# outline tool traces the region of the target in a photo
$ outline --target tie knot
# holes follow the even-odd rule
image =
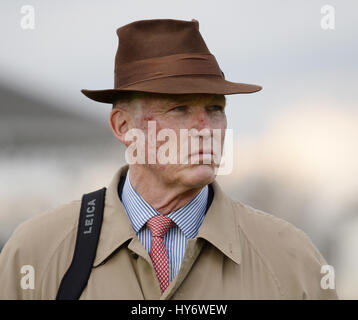
[[[147,226],[150,230],[152,232],[152,236],[155,237],[159,237],[163,238],[166,233],[174,224],[174,222],[169,218],[165,216],[160,215],[156,215],[147,221]]]

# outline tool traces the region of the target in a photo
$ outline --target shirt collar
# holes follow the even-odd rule
[[[202,238],[209,242],[217,248],[236,263],[240,263],[241,259],[241,251],[238,230],[238,224],[235,214],[237,210],[239,215],[241,209],[233,209],[236,205],[221,189],[215,180],[212,184],[214,195],[213,201],[205,216],[197,234],[197,238]],[[120,179],[125,177],[130,166],[126,165],[116,172],[106,192],[103,220],[96,256],[93,266],[96,267],[113,254],[118,248],[136,237],[135,231],[127,214],[118,194],[118,186]]]
[[[197,234],[205,215],[208,196],[208,186],[205,186],[195,197],[184,206],[168,214],[167,217],[173,220],[185,235],[188,238],[194,238]],[[128,170],[122,193],[122,202],[131,223],[135,232],[138,233],[139,231],[151,217],[160,214],[160,213],[144,200],[136,191],[131,184]]]

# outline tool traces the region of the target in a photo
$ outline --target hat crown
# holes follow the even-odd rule
[[[134,91],[164,94],[222,94],[249,93],[261,90],[261,86],[227,81],[214,55],[211,54],[199,31],[199,24],[198,20],[187,21],[168,19],[138,20],[117,29],[118,47],[115,59],[114,76],[114,88],[102,90],[81,90],[86,96],[96,101],[107,103],[114,103],[126,92]]]
[[[116,66],[123,64],[140,60],[166,56],[185,53],[201,53],[208,54],[210,53],[199,31],[199,25],[196,20],[190,21],[186,21],[170,19],[154,19],[152,20],[142,20],[131,23],[117,29],[118,41],[118,47],[115,59]]]

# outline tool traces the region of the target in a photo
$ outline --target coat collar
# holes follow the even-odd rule
[[[235,219],[234,204],[232,200],[223,192],[217,182],[212,183],[214,194],[214,199],[207,213],[199,230],[197,237],[204,239],[213,245],[233,261],[239,264],[241,260],[241,252],[239,244],[237,223]],[[93,265],[95,267],[99,265],[108,258],[120,247],[131,240],[137,237],[118,194],[118,185],[122,177],[125,176],[128,170],[127,164],[116,172],[106,192],[103,221],[96,256]]]

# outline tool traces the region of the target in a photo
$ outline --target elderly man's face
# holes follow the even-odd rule
[[[145,168],[153,173],[166,184],[177,184],[179,183],[188,187],[198,187],[203,186],[213,181],[215,177],[215,167],[218,167],[218,161],[214,161],[214,154],[211,163],[204,162],[204,158],[213,151],[212,147],[208,152],[204,142],[205,139],[212,139],[214,130],[221,133],[219,140],[219,153],[215,157],[221,157],[221,150],[222,150],[227,122],[225,112],[225,96],[222,95],[196,94],[190,95],[169,95],[154,97],[142,98],[137,102],[137,106],[131,110],[131,118],[129,127],[142,129],[146,138],[146,147],[148,147],[148,143],[153,142],[154,136],[148,134],[149,121],[154,121],[156,126],[156,135],[163,129],[170,129],[175,132],[177,139],[177,163],[173,164],[161,164],[157,157],[156,164],[148,164],[148,157],[146,157],[146,164],[142,164]],[[188,142],[188,164],[180,163],[181,146],[184,141],[180,138],[184,131],[180,129],[187,129],[190,133],[199,132],[198,143],[199,149],[195,149],[190,136]],[[156,141],[156,147],[157,155],[159,148],[167,141]],[[193,157],[197,157],[197,162],[193,164]]]

